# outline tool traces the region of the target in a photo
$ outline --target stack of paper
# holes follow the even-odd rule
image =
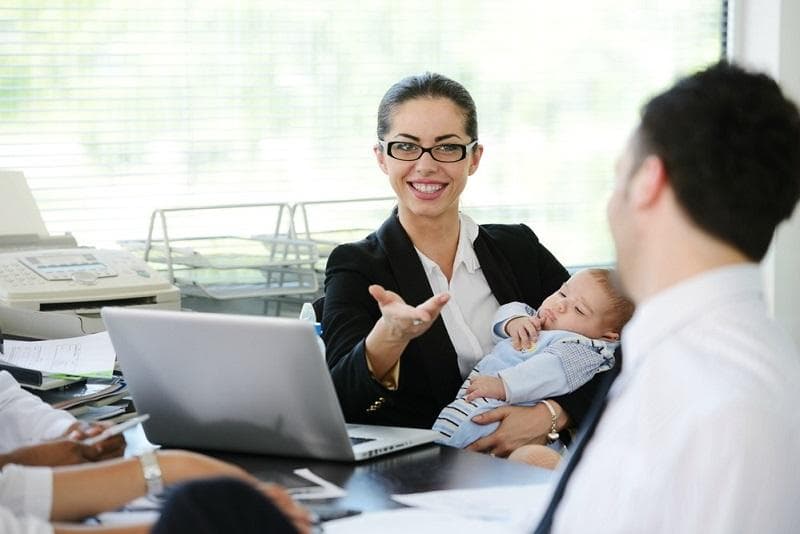
[[[50,374],[89,377],[99,377],[112,378],[116,354],[106,331],[95,334],[70,338],[39,341],[4,340],[2,359],[9,364]]]

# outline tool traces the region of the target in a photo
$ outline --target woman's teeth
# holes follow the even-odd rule
[[[428,183],[411,183],[412,187],[418,191],[424,193],[434,193],[440,190],[444,187],[444,184]]]

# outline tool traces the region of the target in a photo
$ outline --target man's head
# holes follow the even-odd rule
[[[634,135],[634,166],[642,163],[647,156],[654,155],[660,159],[678,203],[694,224],[707,233],[731,245],[753,261],[760,261],[766,253],[776,226],[791,215],[800,195],[800,117],[796,106],[784,96],[776,82],[764,74],[750,73],[737,66],[722,62],[676,82],[673,87],[651,99],[642,109],[640,125]]]
[[[611,279],[612,271],[605,269],[592,268],[582,270],[576,273],[555,292],[545,299],[537,311],[537,315],[542,321],[542,329],[547,330],[566,330],[592,338],[618,339],[622,328],[631,317],[634,307],[632,303],[622,296]]]

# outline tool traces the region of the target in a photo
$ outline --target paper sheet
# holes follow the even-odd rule
[[[527,531],[511,529],[506,523],[497,523],[464,517],[453,513],[448,513],[415,508],[406,508],[395,510],[366,513],[348,518],[331,521],[324,523],[324,534],[406,534],[410,533],[419,534],[440,534],[452,532],[480,534],[510,534],[521,533]]]
[[[48,233],[40,212],[23,173],[18,171],[10,171],[2,170],[0,174],[0,196],[3,200],[3,216],[0,220],[0,235],[17,235],[34,234],[47,237]]]
[[[106,331],[94,334],[70,338],[40,341],[4,340],[4,352],[1,357],[5,361],[14,365],[53,374],[108,378],[112,376],[116,354]]]
[[[328,481],[317,475],[307,468],[302,468],[293,470],[295,475],[309,481],[313,485],[297,488],[288,488],[289,492],[295,500],[313,500],[337,498],[346,496],[346,491],[342,488]]]
[[[512,529],[532,530],[550,499],[552,488],[550,484],[543,483],[533,485],[507,486],[471,489],[436,491],[392,496],[393,500],[407,505],[498,524],[503,524]]]

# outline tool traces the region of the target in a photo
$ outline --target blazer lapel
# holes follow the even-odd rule
[[[501,305],[514,301],[523,301],[522,291],[518,285],[515,278],[512,274],[512,269],[505,257],[488,238],[485,230],[479,226],[479,233],[473,244],[476,255],[481,266],[482,271],[493,294]]]

